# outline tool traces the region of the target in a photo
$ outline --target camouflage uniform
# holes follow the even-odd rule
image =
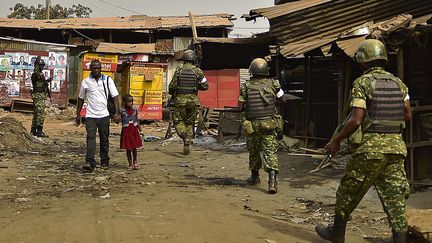
[[[279,146],[277,140],[276,130],[270,131],[262,131],[261,126],[266,123],[272,122],[272,119],[255,119],[251,121],[254,132],[247,136],[247,148],[249,152],[249,168],[253,171],[257,171],[263,167],[264,171],[268,172],[274,170],[277,174],[279,170],[278,163],[278,159],[277,155],[278,147]],[[248,97],[248,88],[246,83],[241,85],[240,92],[239,101],[246,104]],[[280,89],[280,85],[278,80],[272,80],[272,87],[275,94]],[[267,79],[268,78],[251,78],[251,80],[247,81],[248,83],[257,84]],[[244,112],[241,119],[245,120],[246,118]]]
[[[189,145],[193,137],[193,130],[195,122],[197,118],[198,112],[197,108],[200,104],[199,99],[197,95],[198,90],[208,90],[208,82],[206,82],[203,71],[201,69],[190,63],[186,63],[177,67],[171,82],[169,86],[169,93],[175,97],[174,112],[174,125],[179,136],[185,135],[184,144]],[[179,93],[179,88],[178,81],[179,73],[183,70],[192,70],[197,78],[196,82],[197,82],[194,92],[190,94],[183,94]]]
[[[33,132],[39,127],[43,127],[45,116],[45,102],[48,97],[47,90],[47,83],[40,67],[37,64],[31,77],[33,88],[32,96],[33,102],[33,117],[32,121],[31,130]]]
[[[407,154],[406,147],[401,134],[397,133],[371,133],[365,132],[359,146],[353,148],[353,156],[349,161],[346,168],[346,175],[342,178],[341,183],[337,191],[336,214],[347,220],[352,212],[372,185],[376,188],[392,229],[396,232],[407,232],[406,203],[410,190],[404,168],[404,161]],[[374,67],[369,69],[353,83],[351,107],[361,108],[366,109],[366,105],[371,96],[372,87],[370,77],[373,74],[381,74],[392,75],[379,67]],[[401,80],[393,76],[398,83],[404,97],[408,97],[408,90]]]

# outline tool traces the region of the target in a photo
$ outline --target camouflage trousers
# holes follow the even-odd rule
[[[372,185],[374,186],[378,194],[389,222],[391,228],[397,232],[404,232],[408,230],[406,211],[406,200],[409,196],[410,188],[406,176],[404,168],[404,156],[396,154],[367,153],[354,155],[347,164],[345,176],[342,179],[336,195],[336,206],[335,213],[339,215],[344,219],[348,219],[350,215],[360,202],[361,200]]]
[[[45,117],[45,102],[47,98],[48,97],[46,93],[38,92],[32,94],[33,104],[33,115],[32,124],[31,126],[32,130],[38,126],[43,126]]]
[[[259,132],[261,131],[257,131],[247,136],[246,142],[249,153],[249,169],[257,171],[263,167],[264,171],[268,172],[274,170],[277,174],[279,170],[277,153],[279,145],[277,139],[275,132],[265,133]],[[254,125],[254,130],[257,130],[255,126]]]
[[[193,131],[196,119],[197,119],[198,111],[197,107],[195,102],[189,102],[185,104],[187,105],[175,105],[174,110],[174,125],[176,129],[178,135],[180,136],[185,133],[185,141],[184,139],[185,144],[190,144],[192,139],[193,139]]]

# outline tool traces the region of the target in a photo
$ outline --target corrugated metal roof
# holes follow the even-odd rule
[[[296,42],[294,43],[290,43],[286,45],[280,47],[280,54],[281,54],[286,57],[297,57],[301,56],[305,53],[321,47],[327,45],[337,39],[335,38],[332,38],[328,39],[322,39],[304,43],[303,41]]]
[[[0,40],[2,40],[18,42],[24,43],[37,44],[50,46],[67,47],[77,47],[76,45],[64,44],[54,43],[48,42],[44,42],[32,40],[16,38],[12,37],[0,37]]]
[[[250,17],[253,18],[260,16],[268,18],[270,23],[270,34],[282,45],[301,41],[306,43],[314,40],[338,37],[342,32],[361,25],[370,21],[378,22],[403,13],[409,13],[415,18],[432,12],[432,1],[430,0],[340,0],[327,1],[311,0],[303,0],[295,2],[279,5],[269,8],[251,10]]]
[[[76,18],[60,19],[38,20],[20,19],[0,18],[0,28],[53,29],[133,29],[140,30],[145,29],[165,29],[190,28],[190,21],[188,16],[168,16],[156,17],[141,15],[143,16],[114,17],[92,18]],[[231,27],[234,25],[231,21],[233,15],[227,14],[215,14],[213,15],[195,15],[194,18],[196,27],[200,28],[223,27]]]
[[[297,1],[283,4],[271,7],[254,9],[250,11],[249,16],[245,16],[248,18],[253,18],[261,16],[271,19],[278,17],[298,11],[315,6],[332,1],[333,0],[304,0],[302,1]]]
[[[257,44],[269,42],[267,38],[223,38],[203,37],[197,37],[199,38],[194,38],[194,43],[206,43],[204,42],[213,43],[217,43],[236,44]]]
[[[340,40],[336,41],[332,47],[331,51],[332,53],[334,49],[332,48],[337,47],[340,49],[347,55],[353,58],[354,57],[358,47],[361,42],[366,39],[366,36],[357,36],[359,37],[355,37],[347,39]]]
[[[139,53],[151,53],[155,51],[155,43],[135,44],[112,43],[106,43],[102,42],[97,46],[96,51],[96,52],[103,53],[118,53],[122,54]]]

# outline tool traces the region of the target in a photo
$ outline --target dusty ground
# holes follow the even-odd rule
[[[16,113],[0,112],[1,125],[0,134],[0,242],[218,242],[322,242],[313,230],[317,222],[329,222],[334,211],[335,193],[342,171],[327,169],[312,175],[306,173],[316,166],[317,160],[303,157],[290,157],[285,152],[280,153],[281,172],[279,178],[279,193],[275,195],[266,194],[266,175],[261,176],[263,183],[258,187],[245,186],[244,179],[249,175],[247,161],[248,154],[243,150],[216,150],[194,145],[191,156],[185,157],[180,153],[182,146],[178,141],[158,141],[145,143],[138,156],[142,166],[139,171],[128,171],[125,152],[118,149],[120,128],[112,125],[111,148],[111,168],[107,170],[98,169],[92,174],[83,174],[79,168],[84,164],[85,148],[85,128],[73,126],[73,117],[58,116],[62,118],[47,117],[45,128],[50,138],[38,140],[18,132],[12,136],[12,131],[5,128],[5,117],[12,116],[23,123],[28,131],[32,115]],[[348,227],[348,242],[389,242],[390,233],[385,216],[375,192],[371,189],[353,215]],[[410,208],[432,208],[431,189],[411,195]],[[162,136],[166,130],[163,123],[144,126],[147,134]],[[5,140],[6,136],[13,137],[13,143]],[[20,130],[18,125],[13,130]]]

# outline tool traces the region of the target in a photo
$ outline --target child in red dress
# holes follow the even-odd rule
[[[137,148],[142,147],[142,140],[140,134],[142,132],[140,124],[138,118],[138,112],[137,108],[133,106],[133,97],[129,94],[122,97],[123,104],[120,110],[122,128],[121,132],[120,143],[120,149],[126,149],[127,158],[129,163],[129,169],[133,169],[137,170],[140,166],[137,160]]]

